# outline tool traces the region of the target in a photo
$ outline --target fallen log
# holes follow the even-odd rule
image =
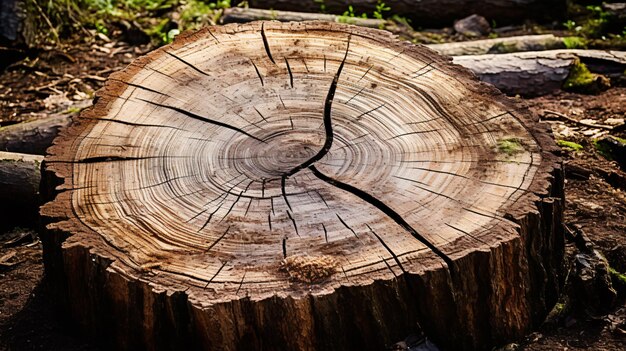
[[[222,23],[245,23],[260,20],[276,20],[281,22],[300,21],[309,21],[314,20],[343,23],[372,28],[381,28],[385,26],[385,20],[341,16],[329,14],[283,11],[233,7],[224,10],[223,16],[221,18]]]
[[[0,224],[0,227],[4,227],[10,223],[18,223],[34,219],[38,213],[38,209],[41,203],[39,195],[39,190],[41,175],[40,166],[43,160],[43,156],[22,154],[3,152],[0,151],[0,211],[3,219]]]
[[[15,124],[3,127],[0,127],[0,151],[23,153],[41,155],[45,155],[46,149],[51,145],[53,140],[58,134],[60,130],[70,124],[71,120],[71,115],[68,114],[64,115],[57,115],[32,121]]]
[[[501,38],[480,40],[426,45],[430,48],[444,55],[453,56],[493,54],[510,53],[532,51],[540,51],[560,49],[566,49],[563,39],[550,34],[546,35],[533,35]]]
[[[540,21],[558,18],[562,18],[566,11],[566,0],[491,0],[487,1],[465,0],[384,0],[384,4],[391,8],[390,13],[410,18],[421,25],[450,25],[454,20],[477,14],[496,21],[500,24],[522,22],[526,19],[532,19]],[[347,10],[348,6],[352,6],[355,12],[371,14],[376,10],[377,0],[326,0],[322,1],[310,0],[297,1],[291,0],[248,0],[250,7],[276,10],[310,12],[326,12],[340,14]]]
[[[111,349],[152,349],[381,350],[421,328],[436,343],[453,350],[487,349],[519,337],[541,322],[558,297],[563,251],[562,227],[562,174],[553,139],[537,117],[430,49],[397,40],[388,32],[324,22],[257,22],[249,24],[212,27],[178,37],[174,43],[139,59],[107,81],[94,107],[86,111],[56,139],[45,162],[44,184],[59,184],[55,199],[41,208],[49,229],[43,236],[46,270],[55,300],[85,334],[99,339]]]
[[[488,82],[507,94],[513,95],[518,94],[524,96],[536,96],[548,94],[561,89],[572,71],[577,64],[584,63],[591,72],[613,78],[620,77],[626,68],[626,52],[590,50],[551,50],[549,51],[512,53],[506,54],[471,55],[453,57],[453,62],[470,69],[483,81]]]

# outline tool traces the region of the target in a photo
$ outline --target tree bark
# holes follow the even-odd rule
[[[0,128],[0,150],[3,151],[41,155],[45,155],[46,149],[51,145],[53,140],[58,134],[61,129],[67,126],[71,123],[71,115],[57,115],[28,122],[20,123]]]
[[[28,17],[27,4],[25,0],[0,0],[0,45],[21,46],[29,46],[34,43],[35,37],[35,27],[33,19]]]
[[[453,62],[469,69],[475,73],[481,80],[492,84],[503,92],[512,95],[519,94],[523,96],[536,96],[548,94],[561,89],[575,63],[582,62],[589,68],[591,72],[611,77],[620,77],[626,68],[626,52],[590,50],[552,50],[550,51],[514,53],[506,54],[498,54],[458,56],[453,58]]]
[[[487,349],[519,337],[540,323],[559,295],[563,249],[561,221],[563,200],[561,164],[548,128],[525,109],[432,50],[397,40],[387,32],[324,22],[293,23],[257,22],[249,24],[212,27],[178,37],[174,44],[152,52],[111,77],[98,96],[98,102],[57,138],[46,159],[44,184],[61,184],[47,187],[46,197],[57,196],[41,209],[49,231],[43,236],[46,270],[61,308],[87,334],[104,341],[112,349],[153,349],[380,350],[421,329],[444,348],[459,350]]]
[[[546,35],[534,35],[510,37],[470,41],[456,42],[437,44],[431,44],[427,46],[443,55],[454,56],[472,55],[499,54],[532,51],[540,51],[561,49],[565,49],[565,45],[562,38],[556,37],[550,33]]]
[[[438,25],[442,24],[449,25],[455,20],[475,14],[483,16],[490,20],[495,20],[500,24],[521,22],[525,19],[546,20],[560,18],[565,14],[566,1],[562,0],[485,0],[481,1],[469,0],[388,0],[383,2],[391,9],[390,13],[410,18],[421,26],[428,25]],[[348,9],[348,6],[352,6],[357,14],[364,13],[372,14],[376,8],[377,0],[326,0],[322,2],[311,0],[296,1],[290,0],[249,0],[250,7],[278,10],[310,12],[320,12],[322,4],[329,13],[341,14]]]
[[[385,20],[340,16],[329,14],[283,11],[269,10],[245,8],[232,7],[224,10],[224,13],[221,19],[223,23],[245,23],[260,20],[277,20],[281,22],[298,21],[309,21],[314,20],[343,23],[372,28],[383,28],[386,22]]]
[[[40,165],[43,160],[43,156],[21,154],[5,152],[0,152],[0,213],[2,213],[3,220],[1,226],[26,220],[32,220],[37,214],[41,201],[39,195],[39,188],[41,176]]]

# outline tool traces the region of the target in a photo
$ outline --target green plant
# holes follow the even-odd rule
[[[383,13],[391,10],[391,8],[385,4],[382,0],[378,0],[376,6],[376,7],[373,13],[373,17],[377,19],[383,19]]]
[[[576,22],[572,21],[573,20],[569,20],[565,22],[564,21],[563,25],[566,29],[570,31],[574,31],[576,27]]]
[[[367,18],[367,14],[365,13],[364,13],[359,16],[357,16],[352,5],[350,5],[346,11],[342,14],[342,17],[356,18],[358,17],[363,18]]]
[[[42,19],[37,25],[36,31],[43,41],[51,41],[58,42],[60,37],[68,37],[78,32],[82,32],[84,38],[90,38],[89,30],[109,35],[114,24],[123,21],[135,23],[157,43],[161,44],[170,42],[179,30],[184,30],[196,27],[203,23],[215,24],[224,9],[231,6],[231,0],[53,0],[26,0],[32,15]],[[165,20],[178,17],[177,21]]]
[[[325,0],[314,0],[314,2],[319,4],[320,8],[320,12],[322,13],[326,13],[326,7]]]
[[[354,11],[354,7],[350,5],[346,11],[340,16],[337,17],[337,21],[341,23],[353,24],[356,22],[353,18],[367,18],[367,14],[364,13],[359,16],[358,17]]]
[[[574,31],[582,35],[587,38],[605,38],[607,27],[608,29],[609,19],[610,15],[603,10],[601,6],[593,5],[585,7],[582,11],[588,13],[587,18],[581,19],[579,25],[571,19],[562,24],[570,31]]]

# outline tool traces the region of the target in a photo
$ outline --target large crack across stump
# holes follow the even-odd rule
[[[211,119],[194,113],[178,107],[162,104],[139,98],[136,100],[139,100],[154,106],[170,110],[179,113],[196,120],[211,124],[231,130],[240,133],[260,142],[266,142],[262,140],[239,128],[233,126],[226,123]]]
[[[330,150],[333,144],[334,136],[331,114],[332,106],[338,83],[341,74],[349,52],[351,36],[348,36],[346,51],[331,84],[325,101],[324,108],[323,123],[325,130],[325,142],[321,149],[313,156],[306,161],[295,167],[281,176],[281,189],[284,200],[290,210],[292,209],[287,197],[285,189],[286,180],[304,169],[309,169],[319,179],[335,187],[348,192],[356,196],[377,208],[442,259],[448,266],[451,274],[453,270],[452,260],[444,253],[427,239],[419,233],[398,213],[379,199],[360,189],[327,176],[319,171],[314,165],[318,161],[322,159]],[[390,248],[379,235],[375,233],[370,229],[370,230],[377,238],[394,259],[402,271],[406,273],[398,257]],[[262,33],[264,41],[268,54],[271,58],[264,31],[262,28]],[[283,253],[286,257],[286,243],[283,239]],[[295,220],[288,210],[287,213],[295,226]],[[347,225],[340,217],[341,222],[347,226]],[[356,234],[352,229],[348,227],[355,235]]]

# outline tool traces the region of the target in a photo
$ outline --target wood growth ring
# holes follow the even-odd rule
[[[71,235],[51,245],[64,259],[47,261],[50,271],[61,264],[69,296],[81,296],[79,277],[90,277],[91,268],[70,268],[86,256],[99,258],[104,286],[114,286],[121,276],[125,286],[140,284],[144,306],[136,326],[130,316],[125,323],[146,333],[159,328],[144,321],[157,308],[145,309],[148,294],[184,294],[187,305],[187,326],[219,326],[220,334],[198,327],[184,327],[193,345],[211,345],[230,350],[250,341],[254,346],[287,330],[299,333],[298,341],[282,341],[284,347],[329,349],[343,345],[331,329],[349,334],[369,323],[377,325],[378,344],[363,336],[366,350],[420,325],[439,339],[444,339],[446,323],[475,334],[468,348],[520,334],[531,324],[530,308],[535,302],[517,290],[533,287],[532,255],[524,251],[528,241],[522,219],[529,213],[541,213],[535,203],[554,192],[556,162],[543,127],[527,112],[433,51],[398,41],[385,32],[336,24],[258,22],[250,24],[208,28],[182,37],[111,76],[93,108],[83,113],[78,123],[64,133],[50,150],[46,168],[64,180],[54,201],[43,207],[43,213],[56,221],[48,227]],[[371,308],[390,311],[367,312],[373,321],[337,321],[361,313],[339,306],[328,297],[343,291],[351,296],[370,295]],[[490,286],[485,296],[501,303],[489,312],[469,314],[455,304],[472,300],[470,284]],[[508,307],[521,314],[507,319],[494,331],[476,332],[489,314],[502,315]],[[268,304],[282,315],[299,321],[287,328],[260,322],[271,317]],[[467,322],[426,322],[430,309],[438,309],[449,318],[469,318]],[[134,303],[128,295],[103,294],[95,300]],[[128,333],[126,341],[114,341],[122,346],[151,344]],[[386,317],[400,309],[415,311],[415,316]],[[488,261],[476,261],[477,253],[494,254]],[[243,325],[235,323],[239,312],[249,317]],[[214,321],[223,312],[229,321]],[[496,278],[507,283],[496,288]],[[87,329],[98,321],[83,322]]]

